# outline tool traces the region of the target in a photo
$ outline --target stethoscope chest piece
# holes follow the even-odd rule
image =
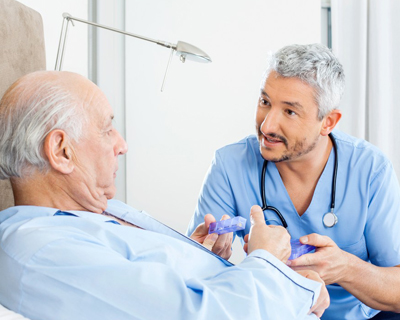
[[[323,226],[330,228],[336,225],[338,221],[338,218],[334,212],[335,205],[336,187],[336,183],[338,167],[338,158],[337,145],[334,137],[330,132],[329,137],[331,139],[335,155],[334,167],[332,180],[331,203],[331,211],[327,213],[323,216]],[[261,175],[261,182],[260,189],[262,201],[262,209],[263,211],[267,210],[271,210],[275,212],[278,216],[284,227],[287,228],[287,223],[283,216],[278,209],[272,206],[268,206],[266,201],[265,188],[265,178],[267,165],[268,161],[264,159]],[[274,220],[266,219],[266,221],[276,221]]]
[[[323,217],[323,222],[324,226],[330,228],[336,225],[338,221],[338,217],[332,212],[327,212]]]

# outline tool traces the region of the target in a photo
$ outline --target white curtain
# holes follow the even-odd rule
[[[378,147],[389,157],[393,164],[399,179],[400,177],[400,0],[331,0],[332,22],[332,49],[343,64],[346,78],[346,90],[341,107],[343,115],[339,128],[350,134],[367,140]]]

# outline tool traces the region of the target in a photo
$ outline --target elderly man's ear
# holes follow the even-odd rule
[[[75,166],[74,161],[72,157],[73,153],[71,142],[71,140],[66,133],[62,130],[57,129],[52,131],[46,136],[44,144],[44,152],[48,159],[50,166],[55,170],[63,174],[69,174],[73,171]]]

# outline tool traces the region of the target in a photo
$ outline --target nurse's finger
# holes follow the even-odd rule
[[[250,214],[250,220],[252,225],[258,224],[262,224],[265,225],[265,221],[264,214],[260,206],[256,205],[255,205],[251,207]]]
[[[331,238],[327,236],[323,236],[316,233],[315,233],[300,237],[300,239],[299,239],[302,244],[307,244],[312,245],[316,247],[322,247],[333,246],[336,244],[335,243]]]

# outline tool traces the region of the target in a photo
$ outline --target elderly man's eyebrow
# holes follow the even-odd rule
[[[104,120],[103,128],[105,128],[109,127],[112,123],[114,119],[114,115],[110,115],[109,117]]]

